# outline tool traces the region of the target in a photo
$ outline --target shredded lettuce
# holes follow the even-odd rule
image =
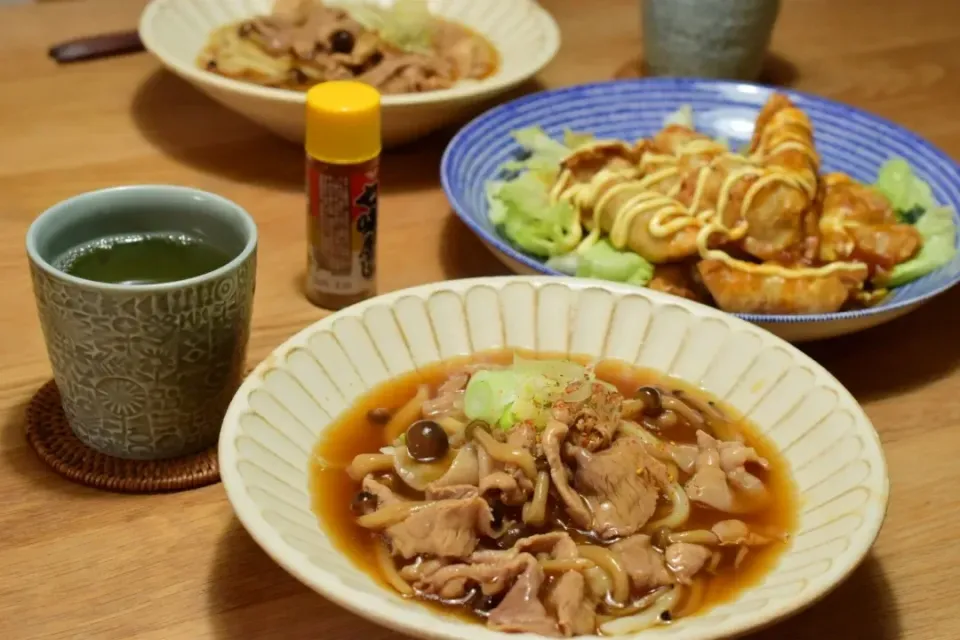
[[[579,253],[575,251],[570,253],[552,257],[546,261],[546,266],[569,276],[575,276],[581,259]]]
[[[504,232],[511,241],[524,250],[537,256],[548,257],[567,253],[575,247],[580,237],[580,223],[578,214],[568,202],[550,202],[547,186],[532,173],[524,173],[512,180],[487,185],[487,192],[490,221],[503,228]]]
[[[902,158],[893,158],[885,163],[881,168],[874,186],[888,199],[902,221],[908,223],[914,223],[922,216],[920,212],[932,209],[936,206],[930,186],[914,174],[908,162]]]
[[[576,132],[569,129],[564,129],[563,136],[563,142],[565,146],[572,150],[576,150],[595,142],[596,138],[593,134],[581,132]]]
[[[591,134],[579,134],[568,131],[564,132],[565,142],[562,143],[550,137],[541,127],[533,126],[512,132],[512,136],[523,149],[526,155],[523,159],[507,161],[501,166],[501,170],[510,173],[528,171],[535,173],[542,180],[547,183],[551,183],[559,171],[560,165],[564,158],[586,141],[593,140]]]
[[[874,187],[889,200],[900,222],[914,225],[923,239],[923,246],[915,257],[894,267],[886,284],[891,287],[897,287],[935,271],[952,261],[955,255],[956,226],[953,209],[937,206],[929,184],[914,174],[908,162],[902,158],[892,158],[881,167]]]
[[[507,179],[488,181],[486,187],[489,221],[502,229],[507,238],[524,251],[540,257],[550,257],[569,253],[577,244],[582,234],[578,214],[568,202],[550,202],[548,187],[556,177],[562,161],[572,150],[593,141],[593,135],[565,130],[563,143],[551,138],[542,128],[534,126],[516,131],[512,134],[527,155],[524,159],[507,162],[501,167],[502,171],[519,174]]]
[[[488,209],[488,216],[491,222],[495,225],[502,225],[506,220],[508,213],[506,205],[500,198],[500,192],[507,182],[500,180],[490,180],[485,185],[485,192]]]
[[[512,135],[528,155],[524,159],[506,162],[500,169],[519,174],[509,179],[492,180],[485,183],[489,221],[502,229],[507,238],[523,250],[539,257],[548,258],[547,265],[565,274],[643,285],[651,279],[654,267],[637,254],[617,250],[607,241],[584,243],[579,253],[574,252],[582,237],[578,214],[570,203],[550,201],[548,186],[556,177],[562,161],[573,151],[595,142],[593,134],[564,130],[562,142],[553,139],[540,127],[535,126],[514,131]]]
[[[956,227],[953,210],[948,207],[935,207],[928,210],[920,217],[915,226],[923,239],[923,246],[915,257],[894,267],[887,284],[892,287],[899,286],[928,274],[946,265],[954,259],[956,252]]]
[[[664,127],[672,125],[677,125],[686,127],[690,129],[694,129],[694,113],[691,105],[685,104],[675,111],[667,115],[664,121]]]
[[[653,276],[654,266],[635,252],[617,250],[607,239],[601,239],[580,255],[575,275],[579,277],[600,279],[617,282],[622,282],[642,286],[647,284]]]

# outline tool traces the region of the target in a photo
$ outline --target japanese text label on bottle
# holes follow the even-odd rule
[[[350,296],[370,295],[375,289],[375,256],[379,182],[379,157],[356,165],[335,165],[322,162],[307,156],[309,262],[308,267],[308,288],[321,295]]]

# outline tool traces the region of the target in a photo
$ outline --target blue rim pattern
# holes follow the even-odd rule
[[[693,107],[697,128],[710,135],[728,139],[734,147],[750,139],[756,114],[775,89],[750,83],[674,78],[653,78],[584,84],[532,94],[494,108],[473,120],[456,134],[444,152],[441,163],[441,183],[454,210],[465,224],[497,251],[541,274],[562,275],[536,258],[523,253],[502,236],[488,220],[484,183],[496,177],[500,165],[521,151],[510,135],[510,131],[537,124],[555,138],[566,128],[594,133],[597,137],[633,140],[649,136],[661,128],[664,118],[683,104]],[[890,121],[846,105],[798,91],[784,90],[812,119],[823,171],[842,171],[863,182],[873,182],[881,164],[894,155],[907,159],[917,175],[929,182],[937,203],[953,207],[955,220],[960,224],[960,168],[949,156],[924,139]],[[864,317],[915,305],[940,293],[960,282],[960,252],[951,263],[937,271],[894,290],[880,305],[867,309],[828,314],[792,315],[735,314],[745,320],[763,323],[825,322]]]

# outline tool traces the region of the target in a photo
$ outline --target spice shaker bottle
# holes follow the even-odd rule
[[[314,305],[336,311],[375,294],[376,238],[379,188],[379,158],[381,150],[380,93],[370,85],[352,81],[328,81],[315,86],[307,92],[305,148],[306,152],[307,222],[308,254],[305,294]]]

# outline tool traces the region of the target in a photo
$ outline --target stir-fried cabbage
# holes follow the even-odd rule
[[[383,40],[402,50],[414,53],[428,53],[432,51],[434,19],[429,10],[427,0],[397,0],[390,7],[386,8],[367,3],[350,5],[348,9],[351,16],[367,29],[377,32]]]

